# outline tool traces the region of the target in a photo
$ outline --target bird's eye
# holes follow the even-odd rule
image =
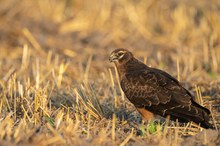
[[[123,56],[125,54],[122,52],[120,52],[119,51],[118,56]]]

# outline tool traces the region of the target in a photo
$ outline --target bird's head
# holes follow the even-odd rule
[[[123,64],[127,62],[132,58],[133,58],[133,56],[131,52],[125,49],[121,48],[114,50],[111,54],[109,58],[109,61],[112,62],[116,63],[117,64]]]

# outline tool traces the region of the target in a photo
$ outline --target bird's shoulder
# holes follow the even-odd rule
[[[179,81],[166,72],[155,68],[146,67],[146,68],[138,70],[128,71],[126,72],[122,78],[122,81],[127,82],[128,82],[132,85],[139,85],[139,86],[143,85],[145,86],[149,84],[150,85],[155,87],[158,86],[165,86],[169,84],[179,87],[180,86]]]

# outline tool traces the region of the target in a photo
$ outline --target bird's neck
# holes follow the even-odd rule
[[[147,66],[145,64],[134,58],[131,58],[131,59],[124,63],[118,64],[116,64],[117,69],[120,77],[121,78],[127,73],[132,72],[136,72],[134,71],[145,69]]]

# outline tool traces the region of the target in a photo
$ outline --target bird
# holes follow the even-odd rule
[[[211,123],[209,123],[210,119],[210,110],[202,106],[195,101],[193,96],[187,89],[182,86],[178,80],[166,72],[162,70],[155,68],[150,67],[145,64],[134,57],[134,56],[128,49],[120,48],[116,49],[110,54],[109,61],[114,63],[117,69],[119,76],[120,84],[123,91],[128,100],[133,104],[142,117],[143,120],[146,121],[154,120],[157,115],[161,116],[165,118],[170,116],[170,120],[177,121],[181,123],[193,122],[199,125],[204,128],[208,129],[213,127]]]

